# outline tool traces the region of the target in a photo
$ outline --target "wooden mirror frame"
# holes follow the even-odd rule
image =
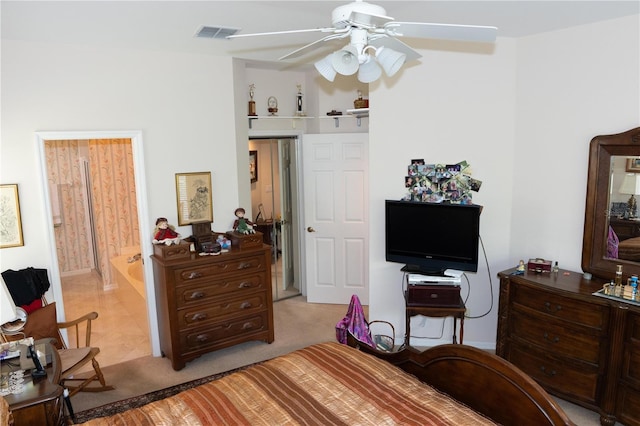
[[[619,259],[611,259],[606,257],[606,247],[610,214],[609,191],[609,184],[611,173],[611,156],[640,157],[640,127],[622,133],[610,135],[596,136],[591,140],[590,145],[584,231],[583,238],[582,267],[583,271],[591,273],[593,276],[609,280],[614,278],[616,265],[622,264],[625,278],[633,274],[640,276],[640,263]]]

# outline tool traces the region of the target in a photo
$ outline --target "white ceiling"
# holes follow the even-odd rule
[[[163,50],[231,56],[253,60],[272,61],[287,53],[322,37],[323,33],[269,36],[230,40],[201,39],[193,36],[202,25],[240,28],[242,33],[249,33],[318,28],[331,26],[331,10],[349,1],[89,1],[48,1],[2,0],[0,4],[2,39],[72,43]],[[399,21],[424,22],[498,26],[498,37],[521,37],[640,13],[640,0],[612,1],[481,1],[381,1],[371,0],[368,2],[385,7],[388,15]],[[413,47],[430,47],[424,40],[401,40]],[[313,59],[308,55],[295,59],[300,63],[308,63]]]

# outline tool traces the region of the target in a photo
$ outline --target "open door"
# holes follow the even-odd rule
[[[253,138],[249,140],[249,151],[256,151],[259,172],[251,184],[251,199],[255,225],[256,229],[262,233],[264,242],[272,246],[272,292],[274,300],[279,300],[300,294],[300,287],[296,283],[295,262],[296,233],[294,229],[297,225],[294,207],[292,189],[296,187],[295,182],[295,174],[292,169],[291,158],[295,158],[296,143],[294,138],[287,137],[277,138]]]
[[[278,139],[278,151],[280,175],[280,202],[281,220],[280,220],[282,260],[281,264],[282,274],[282,291],[293,290],[294,285],[293,256],[293,224],[294,226],[292,207],[292,190],[291,155],[292,141],[289,139]],[[296,293],[299,289],[295,289]]]

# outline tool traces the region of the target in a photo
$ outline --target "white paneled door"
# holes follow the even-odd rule
[[[368,304],[369,295],[368,196],[368,134],[362,133],[342,134],[304,135],[302,149],[304,176],[304,215],[306,263],[307,302],[322,303],[348,304],[352,295],[357,294],[363,304]]]

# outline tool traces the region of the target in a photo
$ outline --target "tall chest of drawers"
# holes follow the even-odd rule
[[[558,273],[539,273],[527,272],[523,275],[515,275],[509,270],[500,273],[500,293],[496,353],[521,368],[550,393],[598,412],[602,425],[614,425],[617,420],[626,425],[640,426],[640,306],[617,299],[599,297],[592,294],[601,288],[604,282],[598,279],[584,280],[581,273],[562,271]]]
[[[272,344],[274,340],[273,309],[270,266],[271,262],[270,247],[262,246],[258,248],[234,250],[214,256],[200,256],[195,254],[183,259],[164,259],[155,255],[151,256],[153,263],[161,349],[164,355],[170,359],[174,370],[181,370],[187,362],[209,352],[252,340],[262,340]]]

